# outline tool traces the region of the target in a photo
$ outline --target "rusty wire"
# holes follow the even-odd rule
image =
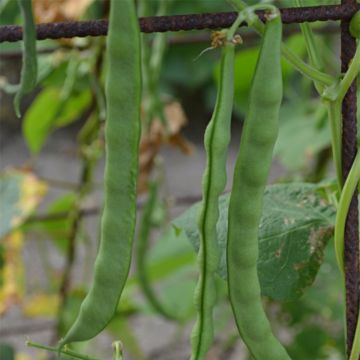
[[[346,223],[345,240],[345,268],[346,300],[347,348],[348,355],[352,346],[359,309],[360,296],[359,289],[360,276],[359,261],[359,233],[358,214],[357,191],[353,197]],[[351,36],[348,29],[350,19],[360,7],[356,0],[342,0],[340,5],[329,5],[309,7],[281,9],[282,20],[285,24],[320,21],[332,21],[341,20],[341,48],[342,72],[346,71],[349,64],[354,55],[356,47],[356,41]],[[237,16],[237,12],[228,12],[226,13],[198,14],[149,17],[139,19],[141,31],[145,33],[172,31],[226,28],[232,24]],[[107,20],[94,20],[90,21],[55,23],[41,24],[37,25],[37,40],[107,35],[108,25]],[[342,156],[344,179],[345,179],[352,165],[357,149],[356,145],[357,133],[356,117],[357,113],[356,83],[354,82],[344,100],[342,108],[343,126],[342,142],[343,142]],[[15,25],[0,26],[0,42],[14,42],[22,39],[22,27]],[[259,16],[263,19],[265,12],[258,12]]]
[[[195,14],[186,15],[160,16],[141,18],[139,20],[141,31],[145,33],[172,31],[210,29],[225,28],[231,26],[237,16],[237,12],[227,12],[223,13]],[[88,21],[37,24],[37,40],[93,36],[102,36],[107,34],[108,26],[108,20],[92,20]],[[334,5],[296,8],[289,8],[281,9],[282,19],[285,24],[308,22],[323,21],[349,20],[360,7],[360,3],[354,6]],[[15,25],[5,25],[0,27],[0,42],[15,42],[22,39],[22,27]],[[258,11],[260,18],[264,19],[264,11]]]

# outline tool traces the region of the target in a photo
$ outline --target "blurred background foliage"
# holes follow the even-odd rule
[[[72,282],[72,271],[77,247],[81,246],[93,254],[95,250],[89,243],[89,235],[84,224],[87,214],[98,214],[100,205],[86,207],[86,199],[96,188],[93,171],[104,155],[103,127],[106,116],[106,110],[103,85],[106,72],[105,37],[39,41],[37,45],[39,66],[38,87],[23,102],[23,119],[16,121],[11,101],[19,79],[21,56],[21,43],[0,43],[0,74],[1,126],[20,128],[29,151],[28,159],[21,168],[2,168],[0,180],[1,211],[0,234],[0,316],[5,318],[12,307],[18,306],[26,317],[55,319],[54,340],[62,335],[72,322],[87,289],[88,281]],[[140,228],[146,220],[149,231],[142,234],[147,252],[142,264],[149,289],[144,288],[144,279],[139,278],[139,267],[132,272],[116,315],[106,331],[115,337],[119,336],[132,359],[151,359],[139,343],[130,320],[135,314],[165,316],[177,326],[176,340],[194,318],[193,291],[196,280],[196,255],[185,234],[170,225],[171,194],[167,194],[159,152],[163,145],[171,144],[187,155],[191,155],[196,140],[202,137],[214,105],[219,71],[219,50],[212,50],[198,56],[210,43],[210,31],[143,35],[144,56],[143,129],[140,161],[139,202],[142,207],[151,199],[148,190],[154,181],[161,188],[147,218],[140,219]],[[286,344],[293,359],[342,359],[344,351],[342,294],[339,287],[341,283],[331,244],[329,240],[314,285],[294,300],[277,302],[267,298],[265,302],[276,331]],[[281,182],[301,181],[320,182],[332,175],[329,125],[325,108],[315,94],[311,81],[299,74],[284,60],[284,102],[281,113],[281,128],[275,151],[276,160],[285,170]],[[50,183],[36,174],[36,165],[44,147],[55,131],[76,124],[77,156],[81,164],[81,174],[76,188],[42,206]],[[109,6],[107,0],[33,0],[36,23],[107,18]],[[234,127],[239,128],[246,112],[251,81],[257,58],[259,38],[250,30],[240,30],[245,43],[236,50]],[[46,260],[46,250],[43,245],[40,256],[49,287],[36,291],[26,288],[26,276],[31,276],[24,267],[24,242],[28,233],[51,243],[65,262],[62,270],[51,268]],[[229,11],[233,9],[224,1],[151,0],[141,11],[150,15],[159,13],[178,14]],[[239,340],[226,299],[226,283],[219,278],[219,303],[215,314],[218,333],[223,334],[217,344],[220,359],[225,359]],[[339,66],[339,40],[337,23],[313,23],[317,43],[327,72],[337,73]],[[17,1],[1,0],[0,5],[0,24],[21,24]],[[295,24],[285,28],[286,44],[306,61],[305,43]],[[2,341],[0,331],[0,359],[5,360],[30,360],[24,349],[15,349],[10,342]],[[96,341],[73,346],[78,350],[97,354]],[[332,0],[325,1],[307,0],[304,5],[335,4]],[[292,0],[274,1],[279,7],[293,6]],[[87,280],[92,264],[84,264],[83,278]],[[158,309],[150,295],[158,296]]]

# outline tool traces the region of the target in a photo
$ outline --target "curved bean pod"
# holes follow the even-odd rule
[[[207,156],[207,163],[203,178],[203,199],[198,222],[200,237],[200,247],[198,255],[198,261],[200,269],[199,279],[195,292],[195,302],[198,312],[197,320],[192,333],[192,360],[204,359],[213,341],[213,323],[212,312],[216,302],[216,293],[215,274],[219,262],[216,235],[216,225],[219,217],[218,200],[226,185],[226,167],[227,151],[231,136],[230,132],[234,87],[234,45],[231,41],[227,41],[222,50],[222,55],[220,69],[220,80],[215,108],[210,122],[206,130],[204,143]]]
[[[286,351],[274,336],[262,305],[260,288],[257,270],[258,248],[258,228],[262,212],[263,194],[271,164],[273,147],[277,138],[279,111],[282,99],[281,47],[282,31],[282,24],[279,14],[270,15],[266,24],[260,53],[251,89],[249,110],[244,125],[234,175],[233,186],[229,206],[227,256],[227,262],[229,297],[239,332],[254,359],[259,360],[290,360]]]
[[[65,337],[59,344],[60,348],[69,342],[89,340],[102,331],[113,317],[129,271],[136,216],[136,191],[138,167],[140,129],[141,64],[140,59],[140,35],[134,0],[112,0],[111,4],[107,52],[109,64],[106,86],[106,95],[108,111],[105,133],[106,141],[105,192],[104,209],[101,224],[101,241],[95,265],[94,279],[90,290],[82,304],[77,319]]]
[[[24,20],[24,30],[23,53],[23,57],[21,73],[20,87],[14,99],[14,105],[16,114],[19,118],[21,116],[20,107],[21,98],[26,94],[33,90],[37,81],[37,64],[36,41],[36,30],[33,17],[31,0],[18,0],[18,4],[21,10]]]

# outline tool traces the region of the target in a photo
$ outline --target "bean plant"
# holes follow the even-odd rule
[[[323,259],[324,247],[329,238],[334,234],[334,252],[342,279],[344,278],[344,237],[346,218],[352,197],[360,183],[360,155],[358,151],[348,177],[343,181],[341,151],[341,104],[347,91],[360,72],[360,45],[346,74],[329,74],[317,47],[315,37],[309,24],[301,24],[308,62],[286,45],[279,8],[269,4],[232,0],[228,3],[237,11],[238,17],[230,28],[212,33],[211,53],[221,52],[216,100],[204,137],[206,164],[202,184],[202,199],[173,222],[168,231],[178,240],[181,234],[189,236],[197,249],[198,278],[194,293],[194,305],[190,318],[196,313],[191,338],[191,352],[187,357],[193,360],[206,360],[217,336],[215,312],[223,296],[237,330],[234,339],[241,338],[251,358],[258,360],[279,360],[292,358],[291,348],[274,327],[262,295],[268,295],[276,300],[298,298],[313,281]],[[47,346],[28,341],[27,345],[73,358],[95,360],[92,356],[82,354],[72,343],[92,340],[111,325],[119,310],[119,302],[123,300],[132,260],[133,241],[136,236],[137,181],[139,174],[139,162],[141,127],[148,131],[154,118],[158,117],[166,128],[166,119],[159,84],[167,41],[167,34],[157,34],[150,45],[145,36],[140,34],[136,4],[133,0],[111,0],[107,44],[99,43],[96,62],[97,76],[91,78],[93,101],[98,107],[99,117],[106,118],[105,125],[89,118],[80,135],[83,144],[98,142],[104,126],[105,143],[104,203],[102,212],[100,241],[90,287],[71,326],[58,326],[58,346]],[[319,184],[285,183],[267,186],[274,150],[278,139],[281,107],[284,102],[283,60],[312,83],[326,110],[331,136],[331,152],[337,180],[325,180]],[[315,269],[312,261],[299,260],[280,277],[287,260],[283,261],[283,253],[290,248],[285,241],[274,249],[263,232],[268,225],[269,208],[273,205],[272,215],[276,210],[276,201],[287,192],[298,198],[292,213],[312,208],[321,209],[321,220],[304,213],[310,222],[323,221],[323,227],[312,225],[307,245],[311,248],[307,257],[316,257]],[[223,195],[227,182],[227,163],[234,106],[236,56],[242,57],[243,34],[239,27],[244,22],[262,38],[248,97],[248,103],[233,175],[231,193]],[[155,312],[170,321],[184,325],[190,319],[172,312],[153,289],[146,264],[146,258],[160,194],[161,178],[158,173],[149,180],[149,190],[139,227],[136,248],[136,270],[139,283],[146,300]],[[15,112],[20,116],[20,103],[23,96],[34,88],[38,80],[35,28],[30,0],[18,0],[24,19],[24,40],[21,82],[15,97]],[[72,226],[76,234],[80,213],[79,204],[89,190],[91,172],[100,155],[84,152],[83,184],[73,205]],[[360,359],[360,320],[359,318],[349,360]],[[284,227],[296,222],[295,215],[284,214],[274,226],[275,238]],[[307,273],[305,284],[283,285],[280,279],[290,279],[297,271]],[[350,30],[353,37],[360,38],[360,11],[351,20]],[[114,359],[121,360],[126,349],[126,341],[113,343]],[[105,95],[101,88],[102,53],[106,47]],[[143,17],[150,14],[150,2],[138,1],[138,11]],[[159,14],[168,13],[171,1],[159,1]],[[62,306],[66,304],[67,277],[64,275]],[[71,92],[76,81],[69,81],[62,94]],[[68,64],[68,73],[76,73],[77,61]],[[257,15],[258,10],[266,11],[264,23]],[[305,6],[302,0],[292,0],[292,6]],[[266,286],[267,277],[277,274]],[[145,121],[140,119],[143,110]]]

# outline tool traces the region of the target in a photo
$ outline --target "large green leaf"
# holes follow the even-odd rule
[[[301,183],[270,185],[265,190],[263,213],[259,229],[259,249],[258,270],[262,292],[262,294],[277,300],[289,300],[299,297],[307,286],[311,285],[322,262],[325,245],[332,235],[335,209],[320,196],[319,187],[316,185]],[[220,260],[218,272],[221,277],[226,278],[227,274],[226,265],[226,247],[229,194],[225,194],[220,199],[219,203],[220,217],[217,225],[218,241]],[[197,203],[187,210],[179,217],[173,221],[175,227],[184,231],[197,251],[199,247],[199,235],[196,221],[200,203]]]

